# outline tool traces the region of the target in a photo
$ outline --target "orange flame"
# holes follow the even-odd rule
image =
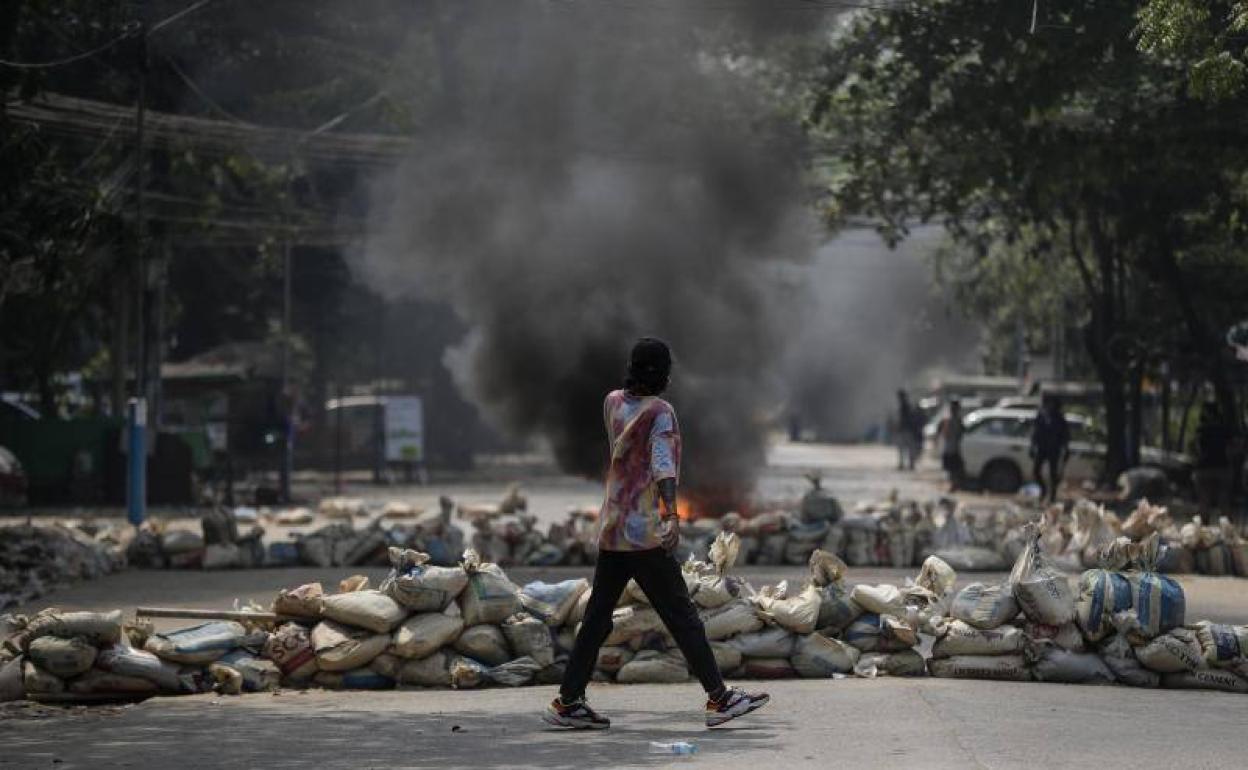
[[[697,518],[699,513],[693,502],[687,498],[682,496],[678,496],[677,501],[677,516],[682,521],[691,521]]]

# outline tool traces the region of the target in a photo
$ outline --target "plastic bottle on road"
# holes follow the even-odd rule
[[[670,743],[650,741],[651,753],[656,753],[676,755],[692,755],[697,753],[697,746],[692,743],[684,741],[672,742]]]

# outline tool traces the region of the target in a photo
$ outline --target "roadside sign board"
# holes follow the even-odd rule
[[[389,396],[385,398],[384,417],[385,457],[386,462],[419,462],[423,460],[424,454],[423,421],[423,403],[419,396]]]

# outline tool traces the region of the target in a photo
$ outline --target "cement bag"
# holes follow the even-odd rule
[[[418,614],[404,621],[395,631],[391,637],[391,651],[396,655],[403,658],[414,659],[424,658],[441,648],[452,643],[457,639],[464,627],[462,618],[454,617],[439,612]]]
[[[1217,690],[1236,693],[1248,693],[1248,679],[1231,671],[1222,669],[1199,669],[1194,671],[1164,674],[1161,678],[1162,686],[1167,688],[1182,689],[1200,689]]]
[[[795,678],[798,674],[787,658],[751,658],[747,657],[743,659],[741,668],[742,676],[754,679],[782,679]]]
[[[451,687],[451,669],[455,656],[442,649],[422,659],[408,661],[400,668],[398,680],[400,684],[424,687]]]
[[[1073,652],[1084,652],[1086,647],[1084,638],[1077,624],[1073,623],[1068,623],[1061,626],[1056,626],[1028,621],[1022,627],[1026,637],[1032,641],[1045,641],[1050,642],[1063,649]]]
[[[761,537],[759,549],[755,559],[756,565],[775,566],[782,564],[784,560],[785,550],[789,537],[787,532],[780,532]]]
[[[316,673],[312,680],[316,685],[327,689],[342,690],[381,690],[390,689],[395,686],[395,680],[387,676],[371,667],[362,667],[345,671],[321,671]]]
[[[1236,664],[1241,658],[1248,657],[1248,626],[1232,626],[1202,621],[1193,626],[1204,658],[1208,665],[1215,667],[1225,667]]]
[[[65,684],[63,680],[39,668],[26,659],[23,664],[23,686],[26,697],[37,700],[40,695],[56,695],[65,692]]]
[[[843,561],[833,553],[820,549],[812,553],[809,562],[811,577],[811,583],[819,588],[820,596],[820,607],[816,627],[832,634],[837,634],[861,614],[864,610],[850,599],[850,591],[842,583],[847,568]]]
[[[950,616],[980,629],[991,629],[999,627],[1014,619],[1020,611],[1011,586],[1001,584],[989,585],[981,583],[973,583],[962,589],[955,597],[949,608]]]
[[[1004,625],[994,629],[979,629],[961,620],[953,620],[943,626],[939,637],[932,648],[932,658],[947,658],[962,655],[993,655],[1020,654],[1026,645],[1027,639],[1022,630],[1012,625]]]
[[[295,623],[285,623],[278,628],[266,641],[263,651],[264,656],[276,664],[287,682],[297,685],[306,684],[317,671],[315,652],[307,629]]]
[[[820,588],[820,608],[816,626],[819,630],[834,634],[838,634],[860,616],[864,613],[863,609],[851,599],[849,590],[839,583],[833,583]]]
[[[1119,573],[1103,569],[1086,570],[1080,577],[1075,620],[1089,641],[1098,641],[1114,632],[1112,618],[1115,614],[1132,609],[1132,587],[1127,578]]]
[[[933,658],[928,661],[928,671],[933,677],[948,678],[1001,680],[1008,681],[1030,681],[1031,673],[1023,655],[961,655],[948,658],[939,659]]]
[[[516,687],[526,685],[544,668],[530,658],[522,657],[490,669],[486,673],[486,680],[503,686]]]
[[[918,651],[911,649],[890,653],[864,653],[855,665],[852,672],[856,677],[873,678],[883,675],[901,677],[906,676],[923,676],[927,674],[926,662]]]
[[[867,612],[883,615],[905,615],[905,603],[900,589],[893,585],[882,584],[877,586],[861,585],[854,586],[850,593],[850,599]]]
[[[227,666],[238,672],[242,676],[243,684],[243,690],[249,692],[260,692],[277,690],[280,686],[281,678],[281,672],[273,662],[252,655],[242,650],[233,650],[215,661],[216,665]]]
[[[312,629],[311,638],[318,668],[323,671],[345,671],[366,666],[389,647],[392,637],[388,634],[375,634],[367,630],[349,627],[330,620],[325,620]]]
[[[574,647],[576,636],[576,632],[574,628],[566,626],[556,631],[552,629],[552,633],[554,636],[555,646],[557,654],[561,653],[570,654]]]
[[[582,594],[589,590],[589,582],[582,577],[551,584],[540,581],[531,582],[522,588],[520,594],[521,604],[528,613],[550,626],[556,627],[563,625]]]
[[[899,619],[888,616],[882,616],[866,612],[846,628],[842,636],[843,640],[863,652],[894,652],[913,647],[918,641],[916,632]]]
[[[238,545],[232,543],[208,544],[204,549],[201,565],[203,569],[209,570],[218,569],[231,569],[237,567],[241,558],[241,550]]]
[[[273,603],[272,611],[279,615],[293,617],[318,619],[322,617],[324,593],[322,583],[317,582],[302,585],[290,590],[280,590]]]
[[[24,699],[26,691],[23,682],[22,672],[24,661],[21,657],[17,657],[0,664],[0,703]]]
[[[616,681],[626,684],[637,683],[680,683],[688,680],[689,676],[684,660],[652,650],[643,650],[619,669],[616,675]]]
[[[652,632],[667,632],[657,612],[653,608],[628,606],[615,609],[612,616],[613,627],[604,644],[611,646],[619,645],[639,636]]]
[[[835,674],[847,674],[852,671],[861,654],[858,649],[844,642],[818,634],[809,634],[798,639],[792,655],[789,660],[796,673],[803,678],[830,678]]]
[[[401,623],[407,615],[406,610],[390,597],[376,590],[364,590],[325,597],[323,614],[327,618],[344,624],[367,629],[376,633],[388,633]]]
[[[32,641],[27,652],[29,658],[36,666],[62,679],[76,676],[90,669],[96,660],[97,648],[81,638],[65,639],[49,636],[44,636]]]
[[[240,644],[247,635],[243,625],[232,621],[217,621],[171,632],[150,636],[143,648],[165,660],[188,665],[204,665],[212,662]]]
[[[574,626],[582,622],[587,609],[592,592],[592,585],[589,589],[582,593],[570,612],[566,620],[567,626]]]
[[[1046,642],[1039,645],[1035,653],[1038,657],[1032,667],[1032,674],[1037,681],[1048,682],[1095,684],[1113,684],[1116,680],[1114,674],[1097,655],[1089,653],[1079,653],[1065,650],[1051,643]]]
[[[1176,628],[1151,640],[1145,644],[1135,647],[1135,654],[1140,663],[1150,670],[1160,673],[1175,673],[1196,670],[1204,665],[1205,659],[1196,632],[1186,628]]]
[[[796,597],[781,599],[772,599],[764,596],[759,598],[760,614],[764,620],[774,623],[795,634],[803,635],[813,632],[816,627],[821,607],[821,596],[817,587],[812,584],[805,587]]]
[[[710,642],[711,649],[717,665],[721,672],[729,672],[734,671],[739,668],[742,664],[743,657],[739,650],[725,642],[717,642]]]
[[[389,547],[388,554],[393,570],[380,586],[380,590],[408,609],[417,612],[440,612],[461,595],[468,583],[468,573],[461,567],[444,567],[430,566],[430,555],[415,550]]]
[[[62,612],[54,608],[48,608],[31,617],[26,627],[18,636],[24,648],[36,639],[45,636],[51,636],[68,639],[80,637],[95,645],[105,645],[114,644],[120,641],[122,632],[122,614],[120,609],[105,613],[93,612]]]
[[[1133,642],[1151,638],[1184,624],[1185,616],[1185,597],[1180,584],[1172,578],[1159,574],[1155,570],[1161,547],[1158,534],[1153,534],[1140,544],[1139,571],[1128,573],[1127,577],[1132,589],[1132,606],[1129,617],[1115,616],[1115,622],[1121,630],[1126,631]]]
[[[478,554],[472,549],[465,552],[463,566],[469,577],[468,584],[459,597],[465,624],[469,626],[485,623],[498,624],[521,610],[518,587],[513,584],[496,564],[482,562]]]
[[[944,597],[952,590],[956,582],[956,571],[946,562],[935,555],[925,558],[914,584],[927,590],[939,597]]]
[[[181,673],[177,665],[162,660],[153,654],[121,644],[117,644],[100,650],[95,661],[95,667],[101,670],[124,676],[141,678],[152,682],[163,692],[168,693],[191,692],[195,689],[192,675]]]
[[[738,599],[715,609],[702,611],[700,614],[709,640],[722,640],[739,634],[752,632],[761,629],[764,623],[757,613],[755,607],[745,600]]]
[[[724,643],[738,650],[744,657],[765,658],[789,658],[793,653],[797,638],[792,633],[781,627],[773,627],[751,633],[739,634]]]
[[[519,614],[508,619],[501,627],[512,649],[519,656],[531,658],[543,667],[553,665],[555,656],[554,644],[549,627],[540,620],[530,615]]]
[[[1119,683],[1136,687],[1157,687],[1160,683],[1160,675],[1141,666],[1129,642],[1121,634],[1114,634],[1101,643],[1099,650],[1102,660],[1111,671]]]
[[[477,661],[461,656],[455,656],[451,664],[450,674],[452,689],[471,689],[481,686],[487,682],[488,667]]]
[[[707,564],[691,560],[682,566],[685,573],[693,575],[695,582],[691,597],[698,606],[710,609],[722,606],[740,595],[740,581],[727,575],[727,571],[737,560],[740,551],[741,541],[735,533],[721,532],[710,545]]]
[[[479,625],[464,629],[454,642],[453,648],[458,653],[491,666],[498,666],[514,658],[502,630],[495,625]]]
[[[1040,545],[1043,527],[1036,524],[1029,524],[1024,527],[1025,542],[1029,544],[1016,561],[1009,579],[1020,608],[1029,619],[1042,623],[1059,626],[1075,620],[1075,602],[1067,577],[1050,564]]]
[[[623,666],[633,659],[635,654],[632,650],[626,647],[615,646],[609,647],[600,647],[597,659],[596,668],[607,673],[614,674]]]
[[[68,683],[68,692],[77,695],[111,695],[127,697],[154,695],[158,692],[158,686],[149,680],[143,678],[111,673],[97,669],[93,669]]]
[[[393,682],[397,681],[400,669],[408,661],[386,651],[372,660],[367,668],[389,679]]]

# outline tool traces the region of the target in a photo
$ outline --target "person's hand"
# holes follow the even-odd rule
[[[674,551],[679,544],[680,540],[680,536],[679,519],[675,516],[668,516],[663,519],[660,526],[660,542],[663,548],[668,551]]]

